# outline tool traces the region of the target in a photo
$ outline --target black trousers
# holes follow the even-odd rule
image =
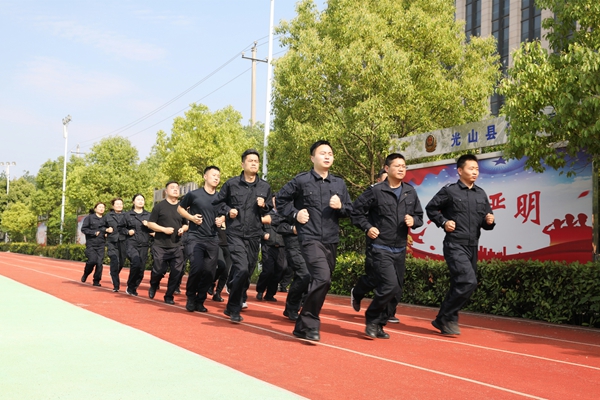
[[[127,256],[126,245],[125,241],[119,241],[115,242],[107,242],[108,254],[110,261],[110,274],[112,281],[114,289],[120,290],[120,278],[119,276],[120,272],[124,266],[125,262]]]
[[[140,285],[143,279],[147,261],[149,246],[137,246],[133,244],[127,243],[127,255],[130,261],[130,265],[129,276],[127,282],[127,287],[130,292],[135,292]]]
[[[256,288],[257,293],[263,293],[266,291],[265,297],[272,298],[277,292],[279,282],[284,268],[285,258],[285,254],[284,247],[279,247],[266,245],[262,245],[262,270],[257,281]]]
[[[362,300],[368,293],[372,291],[378,286],[379,282],[378,276],[373,267],[373,262],[372,249],[369,245],[366,250],[365,255],[365,274],[361,275],[353,289],[353,295],[355,299]],[[396,306],[401,300],[402,290],[400,290],[396,296],[396,302],[389,302],[389,317],[396,315]],[[403,287],[404,280],[399,281],[401,289]],[[403,271],[402,278],[404,275]]]
[[[297,314],[300,309],[302,298],[307,291],[311,278],[310,274],[306,265],[305,259],[302,255],[300,244],[297,236],[284,236],[285,248],[288,268],[290,268],[293,272],[293,278],[287,296],[285,309],[290,313]]]
[[[233,314],[240,314],[242,303],[247,300],[247,290],[250,284],[250,278],[256,267],[260,242],[260,238],[242,238],[231,235],[227,235],[228,246],[232,261],[232,265],[230,275],[230,280],[228,284],[229,290],[229,296],[227,305],[227,309]]]
[[[444,256],[450,271],[450,288],[440,308],[437,318],[437,320],[458,322],[458,312],[467,302],[477,287],[477,263],[478,253],[477,246],[467,246],[445,241],[443,249]]]
[[[86,276],[90,274],[94,271],[93,279],[93,283],[98,283],[101,281],[103,268],[103,261],[105,253],[105,248],[103,244],[102,247],[86,247],[85,254],[88,260],[84,267],[84,273]]]
[[[169,299],[172,300],[174,296],[174,293],[178,286],[179,278],[183,271],[183,266],[184,258],[182,246],[178,246],[171,248],[163,248],[152,245],[153,267],[151,274],[150,286],[154,288],[158,288],[160,282],[170,267],[167,290],[164,297],[165,300]]]
[[[224,246],[219,246],[219,258],[217,266],[217,270],[215,275],[216,287],[214,293],[220,295],[224,287],[228,280],[230,273],[232,262],[230,253],[228,247]]]
[[[288,265],[287,256],[287,254],[284,249],[284,266],[279,283],[279,287],[283,288],[287,288],[291,283],[294,276],[294,272],[292,268]]]
[[[399,300],[402,294],[405,271],[405,260],[406,252],[395,253],[385,250],[375,248],[371,248],[372,266],[372,273],[377,282],[377,286],[374,291],[374,298],[365,312],[366,322],[368,324],[386,325],[389,317],[393,315]]]
[[[295,331],[320,330],[320,320],[319,315],[331,284],[331,275],[335,267],[337,248],[337,243],[331,244],[326,244],[316,241],[305,241],[301,243],[301,250],[311,277],[307,295],[295,326]]]
[[[203,303],[207,296],[207,292],[213,283],[218,259],[219,249],[218,240],[189,238],[185,252],[189,255],[190,265],[190,269],[186,287],[186,297],[193,298],[199,303]]]

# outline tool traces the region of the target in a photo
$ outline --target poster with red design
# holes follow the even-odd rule
[[[550,260],[585,263],[593,260],[592,191],[592,163],[585,154],[580,154],[572,168],[577,174],[573,177],[567,177],[567,170],[555,170],[548,167],[543,174],[524,169],[526,159],[516,160],[507,160],[499,153],[479,156],[479,177],[476,184],[486,191],[498,225],[491,231],[482,231],[479,243],[479,259],[499,259],[504,260],[517,259]],[[416,188],[423,208],[443,186],[458,182],[457,165],[453,163],[409,166],[405,180]],[[419,258],[429,258],[443,260],[442,244],[444,237],[444,230],[437,227],[425,215],[423,226],[411,232],[409,252]]]

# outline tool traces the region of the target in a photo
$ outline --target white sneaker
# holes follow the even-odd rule
[[[245,302],[243,302],[242,305],[242,309],[244,309],[248,308],[248,304]]]
[[[225,285],[224,288],[227,294],[230,294],[229,289],[227,285]]]

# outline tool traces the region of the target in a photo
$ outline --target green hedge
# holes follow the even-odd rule
[[[504,262],[496,260],[479,262],[478,273],[479,286],[465,309],[470,311],[505,316],[541,320],[551,322],[596,327],[600,327],[600,262],[582,264],[576,263],[548,262],[517,260]],[[407,266],[404,292],[402,301],[411,304],[438,307],[449,288],[449,273],[445,263],[441,261],[416,259],[409,256],[406,261]],[[349,295],[350,289],[364,270],[364,255],[352,251],[338,255],[336,268],[332,277],[331,293],[342,295]],[[85,261],[85,246],[79,245],[40,246],[26,243],[0,243],[0,251],[8,251],[25,254],[38,255],[54,258]],[[150,256],[146,268],[151,268],[152,261]]]
[[[600,262],[582,264],[574,263],[515,260],[506,262],[493,260],[478,262],[478,288],[464,310],[504,316],[541,320],[554,323],[563,323],[594,327],[600,327]],[[439,307],[449,287],[449,273],[445,262],[412,258],[408,256],[402,303]],[[362,274],[364,269],[364,255],[348,253],[338,256],[336,269],[333,274],[331,293],[347,295],[358,276]]]

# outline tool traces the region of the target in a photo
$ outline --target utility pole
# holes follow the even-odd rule
[[[16,162],[10,162],[6,161],[8,162],[0,162],[0,166],[6,166],[6,176],[7,182],[6,187],[6,191],[7,197],[9,193],[10,177],[10,166],[16,166]]]
[[[242,58],[252,60],[252,71],[251,92],[251,126],[254,126],[256,121],[256,62],[267,62],[266,59],[256,59],[257,51],[257,43],[255,40],[252,50],[252,57],[246,57],[242,52]]]
[[[80,152],[80,146],[81,145],[77,144],[76,151],[70,151],[71,154],[75,154],[79,157],[81,157],[82,154],[87,154],[84,152]]]

